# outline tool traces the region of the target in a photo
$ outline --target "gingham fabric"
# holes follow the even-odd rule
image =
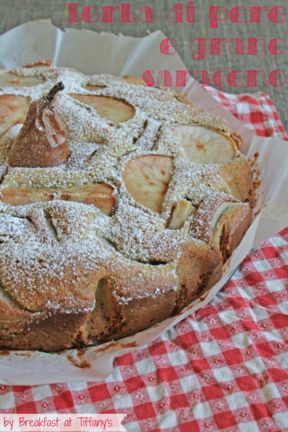
[[[193,314],[144,348],[116,359],[113,373],[106,381],[91,383],[73,383],[26,387],[0,385],[0,413],[126,413],[124,424],[128,431],[158,432],[162,431],[199,432],[232,431],[249,432],[265,432],[288,431],[288,232],[287,228],[254,251],[247,257],[232,278],[210,304]],[[271,99],[264,93],[253,95],[228,95],[212,89],[208,89],[213,96],[241,120],[254,127],[258,134],[264,136],[274,135],[288,139]]]

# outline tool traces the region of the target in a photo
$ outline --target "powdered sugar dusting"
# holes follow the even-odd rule
[[[30,97],[32,101],[41,98],[59,81],[64,82],[65,90],[55,97],[54,105],[67,130],[70,154],[68,160],[62,166],[51,168],[12,168],[7,165],[9,150],[21,126],[13,125],[0,139],[1,186],[0,193],[10,188],[44,190],[53,189],[52,201],[14,207],[2,203],[0,209],[0,253],[1,281],[3,293],[31,314],[48,314],[52,311],[90,312],[95,306],[95,293],[99,280],[112,274],[117,287],[117,277],[125,269],[133,273],[137,282],[129,293],[129,285],[121,288],[127,298],[144,295],[143,290],[149,295],[156,295],[159,289],[149,288],[149,279],[157,280],[169,276],[173,282],[173,289],[177,289],[175,266],[183,244],[190,240],[201,246],[201,240],[193,239],[190,226],[193,213],[179,230],[167,229],[167,223],[174,205],[181,199],[188,200],[197,207],[210,194],[224,193],[232,198],[232,193],[228,184],[221,175],[219,164],[202,165],[186,159],[179,138],[173,134],[173,125],[202,125],[222,132],[227,136],[232,134],[226,124],[214,117],[178,100],[173,92],[129,83],[122,79],[108,75],[94,75],[89,77],[67,68],[33,67],[12,70],[19,78],[39,76],[43,79],[37,86],[1,86],[0,93]],[[166,155],[173,159],[173,174],[167,190],[162,210],[159,214],[141,206],[129,193],[123,180],[123,172],[128,161],[142,155]],[[108,217],[95,207],[86,203],[67,202],[58,200],[57,190],[79,187],[96,183],[106,183],[115,189],[119,201],[114,215]],[[100,115],[96,110],[74,98],[75,94],[102,96],[119,99],[133,106],[135,110],[132,118],[117,125]],[[92,85],[100,85],[93,89]]]

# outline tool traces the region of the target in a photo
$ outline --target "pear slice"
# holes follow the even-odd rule
[[[185,222],[191,215],[196,213],[196,208],[188,201],[184,199],[181,200],[177,202],[177,203],[172,210],[171,216],[167,224],[167,228],[172,229],[178,229],[182,228]]]
[[[22,67],[27,68],[33,68],[44,67],[42,68],[48,67],[46,68],[52,67],[52,59],[39,59],[31,63],[26,64]]]
[[[162,211],[162,206],[173,172],[173,160],[170,156],[154,155],[146,155],[135,158],[129,161],[126,166],[123,175],[124,182],[128,191],[136,201],[145,207],[159,213]]]
[[[144,79],[140,77],[130,75],[126,75],[122,77],[122,79],[131,84],[141,85],[145,85],[146,87],[146,83]]]
[[[205,164],[216,163],[216,164],[229,162],[234,158],[237,150],[236,144],[231,140],[222,134],[217,132],[214,130],[200,126],[178,125],[173,130],[173,135],[178,139],[181,144],[188,159],[197,163]]]
[[[30,98],[28,97],[12,95],[4,95],[0,95],[0,136],[2,136],[9,128],[18,123],[24,123],[29,107],[30,103]]]
[[[94,91],[94,90],[98,90],[106,88],[106,86],[101,84],[91,84],[89,83],[84,86],[84,87],[89,90]]]
[[[104,183],[99,183],[97,184],[93,184],[62,189],[50,188],[7,188],[0,190],[0,196],[1,200],[6,203],[15,206],[29,204],[36,202],[44,202],[56,199],[67,201],[79,202],[93,205],[101,210],[105,214],[111,216],[116,208],[117,202],[117,198],[113,187]]]
[[[2,86],[6,86],[27,87],[31,87],[40,84],[44,82],[44,79],[38,76],[20,76],[11,72],[4,71],[0,71],[0,87]]]
[[[88,105],[97,111],[98,115],[102,117],[116,125],[129,120],[134,117],[135,111],[134,107],[124,100],[119,99],[111,97],[94,95],[80,94],[70,94],[70,96],[82,103]]]

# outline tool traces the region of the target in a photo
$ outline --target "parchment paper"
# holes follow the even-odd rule
[[[199,300],[188,307],[179,315],[154,326],[147,330],[117,342],[89,348],[85,351],[71,350],[57,354],[49,354],[37,352],[0,352],[0,383],[30,385],[72,381],[72,380],[93,381],[107,377],[113,370],[113,361],[115,357],[145,344],[211,300],[231,276],[239,264],[252,249],[288,224],[288,143],[277,139],[256,137],[253,131],[242,124],[219,104],[194,80],[190,78],[185,93],[201,107],[225,118],[244,140],[242,151],[250,157],[259,152],[258,164],[261,174],[258,205],[261,211],[256,217],[237,250],[233,253],[230,264],[221,280],[212,288],[203,302]],[[166,69],[173,71],[186,69],[178,54],[167,56],[160,54],[159,45],[164,36],[159,30],[143,38],[124,37],[106,33],[97,34],[93,32],[70,29],[62,31],[52,26],[49,20],[42,20],[20,26],[0,36],[0,68],[10,68],[34,61],[40,58],[52,58],[55,65],[74,67],[87,74],[98,73],[108,73],[118,75],[128,74],[141,76],[145,69],[159,70]]]

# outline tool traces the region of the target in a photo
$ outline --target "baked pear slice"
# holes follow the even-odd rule
[[[70,96],[82,103],[91,107],[96,110],[99,116],[111,122],[116,125],[129,120],[133,118],[135,113],[134,107],[124,100],[112,97],[104,96],[81,94],[70,94]]]
[[[122,77],[122,79],[131,84],[141,85],[145,85],[146,87],[146,83],[144,79],[143,78],[131,75],[126,75]]]
[[[101,84],[91,84],[89,83],[84,86],[87,90],[93,91],[100,90],[106,88],[106,86]]]
[[[0,71],[0,87],[4,86],[23,87],[31,87],[40,84],[44,82],[44,79],[38,76],[20,76],[12,72]]]
[[[117,197],[113,187],[104,183],[98,183],[96,184],[92,184],[62,189],[50,188],[10,188],[8,187],[0,190],[0,199],[4,202],[13,206],[29,204],[36,202],[45,202],[57,199],[67,201],[79,202],[93,205],[99,209],[105,214],[109,216],[113,214],[117,204]]]
[[[206,242],[213,241],[218,247],[224,262],[230,257],[234,249],[238,246],[250,225],[252,220],[252,210],[248,203],[242,203],[222,194],[213,194],[204,199],[199,207],[193,219],[191,226],[191,232],[192,236]]]
[[[127,190],[138,203],[151,210],[157,213],[162,212],[162,207],[169,184],[173,174],[173,158],[168,156],[156,155],[144,155],[130,160],[127,164],[124,170],[123,177]]]
[[[194,125],[179,125],[174,127],[173,134],[180,142],[188,159],[196,163],[207,164],[215,163],[216,164],[230,162],[235,156],[237,151],[237,147],[233,140],[214,130],[200,126]]]
[[[4,94],[6,95],[0,95],[0,137],[9,129],[16,124],[20,123],[24,123],[29,108],[30,102],[30,97]]]
[[[172,209],[171,215],[169,221],[168,219],[167,228],[172,229],[178,229],[182,228],[186,220],[192,215],[196,213],[196,209],[188,200],[182,199],[177,202],[177,203]]]
[[[28,69],[38,67],[48,68],[52,66],[52,59],[40,59],[30,63],[26,64],[22,67]]]

